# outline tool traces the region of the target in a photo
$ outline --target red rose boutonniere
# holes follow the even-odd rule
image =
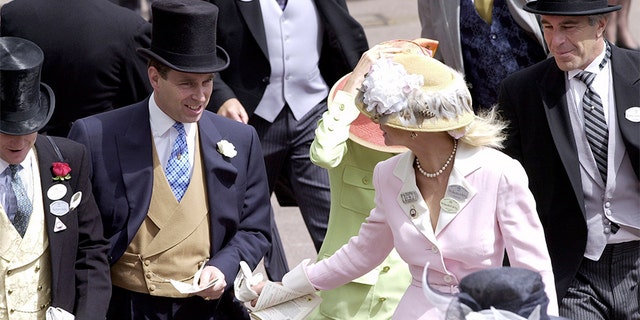
[[[71,173],[71,169],[68,163],[62,162],[54,162],[52,165],[53,180],[57,181],[61,181],[68,180],[71,178],[70,171]]]

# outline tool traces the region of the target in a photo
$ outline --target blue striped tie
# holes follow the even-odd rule
[[[190,179],[189,170],[189,160],[185,129],[183,123],[177,122],[172,126],[178,131],[178,135],[176,139],[169,159],[165,171],[166,177],[177,200],[180,202],[188,187]]]
[[[583,97],[582,104],[585,123],[585,132],[598,169],[605,185],[607,181],[607,171],[608,129],[606,121],[601,97],[593,89],[592,84],[595,78],[596,74],[582,70],[576,77],[586,84],[587,89]],[[599,66],[601,71],[611,57],[610,49],[607,45],[607,51],[603,60]]]
[[[19,175],[19,171],[23,169],[21,165],[10,164],[9,167],[11,174],[10,184],[16,200],[17,208],[16,213],[12,222],[18,233],[23,237],[27,229],[33,208],[31,200],[27,196],[26,190]]]

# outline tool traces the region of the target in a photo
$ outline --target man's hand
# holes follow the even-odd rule
[[[249,119],[245,109],[240,102],[235,97],[224,102],[220,107],[216,114],[247,124]]]
[[[217,268],[213,266],[206,266],[202,271],[200,275],[199,284],[198,282],[199,287],[204,287],[208,284],[215,279],[217,279],[216,283],[212,286],[195,294],[202,297],[206,300],[212,300],[219,299],[222,295],[226,287],[225,275]]]

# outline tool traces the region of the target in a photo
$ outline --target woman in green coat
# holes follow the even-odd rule
[[[328,100],[328,109],[319,122],[310,152],[311,161],[329,170],[331,197],[331,208],[327,232],[317,260],[329,257],[353,236],[357,235],[361,224],[365,221],[374,205],[374,196],[375,192],[372,182],[373,170],[376,164],[406,150],[402,147],[390,147],[385,145],[382,131],[367,116],[361,115],[354,103],[354,97],[364,78],[364,74],[350,73],[338,81],[331,90]],[[411,276],[407,266],[394,249],[389,255],[377,268],[347,284],[332,290],[318,292],[323,299],[321,304],[308,319],[391,319],[400,299],[411,282]],[[382,44],[392,50],[424,50],[413,42],[405,41],[394,41]],[[429,46],[435,51],[436,42],[428,42]],[[372,63],[364,57],[359,63]],[[361,70],[367,68],[355,68]]]

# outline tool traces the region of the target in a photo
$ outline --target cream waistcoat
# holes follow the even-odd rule
[[[210,249],[209,217],[207,200],[207,195],[198,138],[196,134],[194,171],[187,190],[181,202],[177,202],[168,183],[163,169],[159,162],[155,148],[153,149],[154,183],[149,212],[131,243],[122,257],[111,269],[112,284],[129,290],[157,296],[172,297],[184,297],[188,295],[181,294],[170,284],[169,280],[191,281],[194,274],[209,257]]]
[[[33,192],[33,210],[25,237],[21,238],[8,218],[4,208],[0,204],[0,320],[29,320],[44,319],[46,308],[50,305],[51,295],[51,264],[48,239],[44,219],[44,212],[42,196],[42,192]],[[41,190],[39,171],[34,170],[33,177],[33,188],[37,191]]]

